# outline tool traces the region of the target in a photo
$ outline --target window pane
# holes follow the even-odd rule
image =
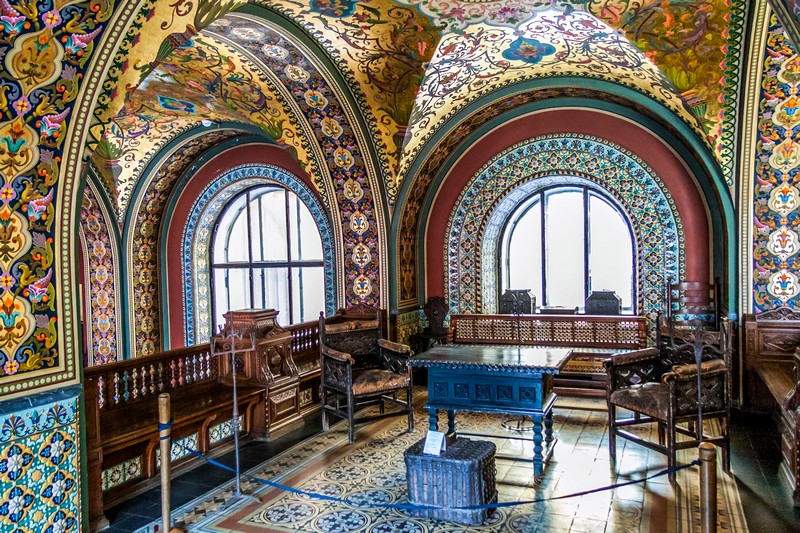
[[[583,194],[581,190],[563,188],[545,194],[546,208],[546,259],[547,293],[546,305],[572,307],[576,306],[583,307],[585,302]]]
[[[596,196],[590,195],[590,255],[589,266],[591,290],[613,290],[622,300],[623,309],[632,310],[633,250],[631,238],[627,223],[617,209],[606,201]]]
[[[280,318],[281,322],[286,323],[290,321],[289,313],[288,268],[255,268],[253,273],[254,293],[254,297],[257,308],[274,309],[281,311]]]
[[[321,239],[317,226],[309,210],[296,195],[290,193],[290,220],[292,252],[292,260],[322,260],[323,258]]]
[[[214,280],[214,327],[224,323],[223,314],[230,310],[234,310],[248,308],[252,307],[250,301],[250,285],[248,269],[244,268],[229,269],[221,268],[215,268],[213,272]]]
[[[541,305],[543,301],[542,296],[542,273],[541,240],[542,236],[541,219],[541,203],[537,202],[520,218],[513,231],[508,250],[509,257],[508,288],[513,289],[532,289],[531,295],[536,297],[536,305]]]
[[[284,261],[288,260],[286,237],[286,219],[285,190],[272,188],[267,192],[258,196],[258,200],[253,202],[252,208],[253,252],[253,261]]]
[[[293,269],[292,279],[293,289],[293,312],[292,323],[298,323],[313,320],[319,316],[320,311],[324,311],[324,273],[322,267],[305,267]]]
[[[213,251],[214,255],[213,260],[216,263],[239,262],[248,262],[246,224],[246,195],[241,195],[235,199],[221,217],[217,228]]]

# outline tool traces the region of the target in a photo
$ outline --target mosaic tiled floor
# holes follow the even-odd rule
[[[193,532],[352,532],[380,533],[573,531],[580,532],[699,531],[699,498],[697,494],[697,468],[680,471],[677,484],[670,486],[666,476],[609,491],[572,498],[495,510],[487,522],[476,528],[433,519],[411,517],[403,510],[362,508],[291,494],[243,479],[243,490],[258,497],[260,503],[244,500],[226,505],[232,495],[232,483],[173,512],[173,525]],[[329,433],[317,435],[256,467],[248,473],[306,490],[362,502],[405,503],[407,499],[403,451],[426,434],[427,415],[419,410],[414,433],[405,433],[405,419],[391,419],[360,428],[354,445],[348,445],[345,425],[334,426]],[[616,466],[608,459],[606,433],[606,412],[597,410],[601,403],[570,400],[556,407],[554,429],[559,440],[542,482],[535,485],[530,462],[500,459],[496,462],[499,502],[516,501],[568,494],[645,477],[666,467],[664,456],[619,439]],[[739,497],[732,478],[723,474],[719,476],[718,531],[747,531]],[[500,426],[503,416],[459,412],[456,426],[462,431],[507,434]],[[530,443],[497,438],[498,455],[530,456]],[[697,450],[687,450],[682,460],[689,463]],[[153,531],[155,523],[140,532]]]

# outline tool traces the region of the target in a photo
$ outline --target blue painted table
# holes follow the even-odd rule
[[[430,430],[438,431],[438,410],[448,410],[448,434],[455,434],[455,410],[503,413],[529,416],[533,419],[534,475],[539,477],[544,471],[544,465],[551,455],[555,440],[552,434],[552,408],[556,398],[553,388],[553,376],[563,368],[571,350],[566,348],[519,347],[501,346],[455,345],[436,346],[410,359],[409,364],[413,367],[423,367],[428,369],[428,400],[425,406],[428,410]]]

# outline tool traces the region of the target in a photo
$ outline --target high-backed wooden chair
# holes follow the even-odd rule
[[[719,281],[715,279],[714,283],[695,281],[684,281],[668,285],[666,297],[667,303],[664,318],[673,328],[700,328],[712,330],[719,330],[721,314],[719,292]]]
[[[385,340],[385,317],[383,311],[363,305],[347,309],[340,309],[334,316],[327,318],[320,314],[319,332],[320,336],[322,425],[325,432],[329,429],[329,415],[347,419],[349,424],[349,442],[354,443],[355,425],[393,416],[407,415],[409,432],[413,429],[413,398],[411,370],[407,363],[413,353],[408,346]],[[371,405],[378,405],[380,413],[356,418],[356,411]],[[393,405],[396,409],[386,413],[385,402]],[[398,397],[399,391],[405,391],[405,398]]]
[[[696,447],[701,442],[711,442],[723,448],[723,471],[730,472],[730,446],[728,429],[731,373],[731,326],[726,318],[721,318],[719,331],[699,329],[673,328],[674,337],[666,338],[660,328],[656,347],[618,354],[604,362],[608,377],[607,394],[609,429],[609,452],[613,460],[616,452],[616,437],[622,437],[668,456],[668,468],[676,467],[676,450]],[[624,429],[631,426],[657,423],[658,441],[654,442]],[[718,420],[720,428],[716,434],[706,433],[702,421]],[[617,418],[618,407],[634,412],[632,417]],[[672,472],[669,479],[674,480],[676,475]]]

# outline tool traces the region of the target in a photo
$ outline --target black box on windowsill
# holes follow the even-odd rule
[[[621,310],[621,299],[614,291],[604,290],[599,291],[592,291],[590,295],[586,300],[585,305],[585,314],[590,315],[619,315]]]

